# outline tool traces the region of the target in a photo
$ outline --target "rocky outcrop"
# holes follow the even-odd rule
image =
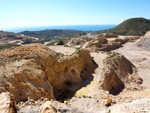
[[[146,38],[150,38],[150,31],[147,31],[144,37]]]
[[[139,77],[138,76],[136,72],[137,72],[137,68],[128,60],[123,56],[116,53],[111,53],[110,56],[103,61],[104,65],[100,86],[103,89],[109,91],[109,93],[113,94],[115,95],[119,93],[125,88],[132,90],[137,90],[141,88],[139,84],[143,83],[142,82],[142,79]]]
[[[121,47],[122,47],[122,45],[129,41],[132,41],[140,37],[135,37],[133,36],[129,37],[129,36],[127,37],[121,36],[125,38],[117,38],[118,36],[111,34],[104,34],[102,35],[97,36],[97,38],[87,42],[82,46],[82,48],[86,48],[87,50],[94,51],[109,51],[117,49]],[[112,37],[114,38],[115,36],[115,39],[110,39],[111,40],[107,39],[111,37],[112,38]]]
[[[2,51],[0,51],[0,64],[1,62],[0,70],[1,68],[0,77],[0,92],[8,91],[12,93],[14,96],[17,102],[21,100],[26,100],[29,98],[36,100],[41,98],[42,97],[46,97],[50,99],[61,99],[65,97],[67,93],[74,91],[81,87],[82,85],[83,80],[87,78],[94,70],[96,68],[96,64],[94,62],[91,58],[89,52],[85,50],[81,50],[75,53],[70,57],[62,60],[57,60],[55,56],[55,52],[51,50],[47,47],[41,44],[28,44],[30,45],[25,45],[10,49]]]
[[[52,105],[51,101],[48,101],[42,105],[40,111],[40,113],[57,113],[57,109],[53,106]]]
[[[141,37],[136,43],[137,46],[140,47],[144,48],[145,49],[150,49],[150,31],[147,31],[144,37]]]
[[[98,47],[102,47],[102,44],[105,44],[109,41],[104,37],[98,36],[96,40],[89,41],[85,43],[82,47],[83,48],[92,48],[93,46]]]
[[[129,40],[125,39],[116,39],[114,40],[108,42],[110,43],[104,44],[103,44],[101,48],[98,48],[98,50],[105,51],[109,51],[117,49],[123,46],[121,45],[125,43]]]
[[[0,113],[17,113],[17,109],[15,101],[13,95],[8,92],[4,92],[0,94]]]

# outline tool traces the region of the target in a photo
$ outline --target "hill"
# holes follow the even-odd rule
[[[119,35],[143,35],[148,31],[150,30],[150,20],[143,18],[132,18],[127,20],[126,20],[117,26],[111,29],[100,31],[97,33],[113,33]]]
[[[55,30],[49,30],[35,31],[24,31],[20,33],[22,34],[35,37],[44,39],[57,38],[64,38],[78,36],[85,34],[85,32],[76,30],[59,30],[53,29]]]
[[[13,33],[4,31],[0,31],[0,49],[9,48],[10,47],[19,45],[29,43],[33,43],[38,41],[38,38],[27,36],[26,35]]]

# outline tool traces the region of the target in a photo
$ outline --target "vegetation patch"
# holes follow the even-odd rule
[[[56,53],[56,55],[55,55],[57,59],[63,58],[65,55],[61,53]]]
[[[35,31],[24,31],[20,33],[28,36],[36,37],[42,39],[48,39],[46,40],[50,39],[59,38],[67,39],[65,38],[76,37],[81,36],[87,34],[85,32],[76,30],[59,30],[53,29],[55,30],[49,30]]]
[[[9,44],[5,46],[0,46],[0,50],[2,50],[14,47],[18,47],[20,45],[14,44]]]
[[[60,41],[56,44],[59,45],[64,45],[64,41],[62,40],[58,40]]]
[[[119,53],[113,52],[107,52],[108,55],[110,55],[106,58],[114,58],[114,57],[119,55]]]

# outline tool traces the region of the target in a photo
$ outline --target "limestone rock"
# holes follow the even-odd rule
[[[15,101],[13,95],[8,92],[4,92],[0,94],[0,113],[17,113],[17,109]]]
[[[61,103],[57,101],[48,101],[46,102],[42,105],[40,109],[40,113],[82,113],[84,112],[80,110],[71,106],[69,106],[63,103]]]
[[[109,93],[116,95],[116,94],[120,93],[123,89],[128,87],[129,85],[131,90],[135,88],[137,90],[136,88],[141,88],[138,85],[142,83],[142,79],[139,77],[138,76],[136,72],[137,72],[137,68],[128,60],[123,56],[116,53],[112,53],[110,56],[103,61],[104,63],[104,67],[103,69],[101,82],[100,84],[103,89],[109,91]]]
[[[92,59],[88,51],[84,50],[81,50],[75,53],[70,57],[62,60],[61,61],[56,59],[55,55],[56,53],[45,46],[41,44],[30,44],[26,45],[23,45],[15,48],[9,49],[2,51],[0,51],[0,85],[0,92],[3,92],[8,91],[12,93],[17,101],[24,101],[29,99],[27,98],[30,98],[36,100],[40,99],[41,97],[45,97],[49,99],[56,99],[54,98],[60,99],[64,98],[68,92],[74,91],[81,87],[84,79],[85,79],[93,72],[96,67],[96,65]]]
[[[138,41],[137,39],[136,45],[139,47],[141,47],[145,49],[150,49],[150,31],[147,31],[147,32],[144,37],[141,37]]]
[[[57,109],[53,106],[52,107],[51,101],[48,101],[42,105],[40,111],[40,113],[57,113]]]
[[[144,37],[149,38],[150,38],[150,31],[147,31]]]
[[[111,97],[102,95],[101,99],[102,98],[103,99],[102,104],[108,107],[109,106],[111,105],[112,101]]]
[[[81,47],[84,48],[90,48],[94,46],[98,47],[102,47],[102,44],[106,44],[108,42],[106,38],[101,36],[98,36],[97,39],[90,41],[86,43]]]

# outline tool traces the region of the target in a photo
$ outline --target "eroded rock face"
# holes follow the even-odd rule
[[[42,66],[44,65],[47,65],[47,63],[51,63],[52,64],[57,61],[54,55],[56,53],[52,51],[48,48],[40,44],[28,44],[30,45],[25,45],[10,49],[6,50],[0,52],[1,65],[0,68],[1,68],[0,75],[0,92],[3,92],[8,91],[12,93],[17,101],[22,100],[28,100],[28,97],[37,100],[35,99],[41,98],[41,96],[55,99],[53,92],[53,88],[52,86],[47,79],[47,76],[44,71]]]
[[[96,67],[96,65],[93,60],[92,60],[88,51],[84,50],[82,50],[76,53],[67,59],[61,60],[62,61],[57,60],[55,56],[55,52],[51,50],[47,47],[41,44],[28,44],[30,45],[25,45],[11,49],[0,51],[1,66],[0,67],[1,70],[0,75],[0,92],[8,91],[12,93],[17,101],[23,100],[27,100],[29,98],[36,100],[42,98],[40,97],[45,97],[51,99],[55,99],[55,98],[59,99],[63,98],[62,94],[65,92],[70,91],[74,91],[81,87],[83,80],[89,75],[93,72]]]
[[[124,88],[135,89],[141,88],[137,86],[142,83],[142,79],[139,77],[138,76],[136,72],[137,72],[137,68],[128,60],[123,56],[116,53],[112,53],[109,57],[104,60],[104,66],[102,74],[101,85],[102,89],[109,91],[109,93],[110,93],[115,95],[121,92]]]
[[[150,38],[150,31],[147,31],[144,37],[149,38]]]
[[[117,49],[121,47],[122,47],[122,45],[126,43],[129,39],[125,38],[126,39],[117,39],[110,41],[106,44],[103,44],[101,48],[97,49],[100,50],[105,51],[109,51]]]
[[[4,92],[0,94],[0,113],[17,113],[17,109],[15,101],[13,95],[8,92]]]
[[[105,44],[109,41],[105,38],[107,37],[98,36],[97,39],[90,41],[86,43],[81,47],[84,48],[90,48],[94,46],[97,47],[102,47],[102,44]]]
[[[113,37],[113,35],[110,34],[110,37],[109,37],[109,34],[108,34],[108,37],[107,37],[107,35],[105,36],[105,35],[104,36],[99,36],[96,39],[87,42],[82,47],[82,48],[85,48],[91,51],[111,51],[111,50],[114,50],[119,48],[122,47],[123,44],[126,43],[128,40],[133,40],[134,38],[131,37],[131,38],[127,37],[123,39],[116,38],[116,39],[109,41],[106,38],[110,38],[111,37],[111,38],[113,37],[114,38],[115,36]],[[111,37],[112,36],[112,37]]]
[[[140,47],[144,48],[145,49],[150,49],[150,31],[147,31],[144,37],[141,37],[136,43],[137,46]]]

